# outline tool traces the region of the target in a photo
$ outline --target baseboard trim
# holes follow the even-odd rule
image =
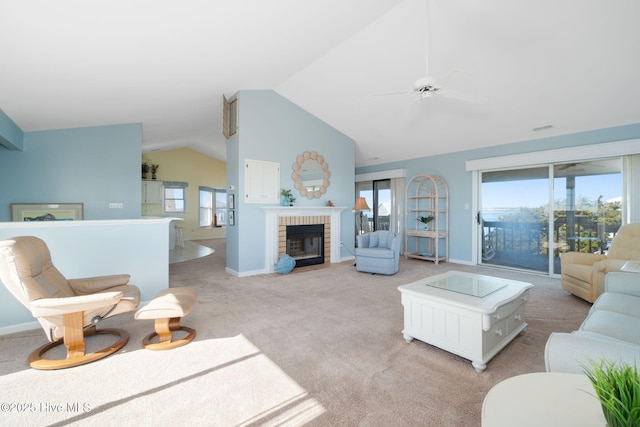
[[[41,327],[38,321],[29,322],[1,327],[0,328],[0,335],[8,335],[13,333],[26,331],[31,330],[35,330]]]

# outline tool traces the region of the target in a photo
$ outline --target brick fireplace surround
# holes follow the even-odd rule
[[[340,212],[347,208],[341,207],[293,207],[271,206],[261,206],[265,213],[265,240],[266,244],[265,265],[266,272],[274,272],[273,265],[277,262],[280,255],[286,253],[286,225],[303,225],[320,224],[324,225],[324,240],[325,262],[341,262],[340,245]]]
[[[331,216],[280,216],[278,222],[278,257],[286,253],[286,248],[287,226],[302,225],[324,225],[324,262],[330,258],[331,234],[330,236],[331,226]]]

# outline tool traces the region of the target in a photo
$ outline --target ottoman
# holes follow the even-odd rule
[[[135,319],[151,319],[155,320],[154,327],[155,331],[146,336],[143,340],[142,344],[145,349],[154,350],[162,350],[171,349],[182,346],[192,341],[196,335],[195,329],[180,325],[180,319],[188,314],[197,302],[197,294],[195,290],[191,288],[169,288],[158,293],[149,303],[138,310],[135,314]],[[186,337],[174,340],[173,337],[173,331],[181,330],[188,333]],[[158,336],[157,342],[153,339]]]

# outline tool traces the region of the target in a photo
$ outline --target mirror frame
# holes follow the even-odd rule
[[[296,162],[292,164],[293,170],[292,176],[295,188],[299,191],[300,195],[309,199],[313,199],[320,198],[324,193],[325,195],[327,189],[330,184],[330,176],[329,165],[324,160],[324,156],[318,154],[314,151],[306,151],[302,154],[296,157]],[[324,175],[323,182],[319,189],[314,191],[309,191],[303,186],[302,177],[300,173],[302,166],[306,161],[316,161],[320,166]]]

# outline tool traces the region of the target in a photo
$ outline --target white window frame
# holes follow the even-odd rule
[[[181,185],[174,185],[165,183],[163,190],[163,213],[168,214],[182,214],[187,213],[187,196],[186,187]],[[174,210],[168,209],[167,202],[173,200],[173,201],[182,200],[182,209],[177,208]],[[182,198],[167,198],[167,190],[182,190]]]
[[[225,215],[225,222],[219,224],[217,218],[218,218],[217,211],[223,209],[228,213],[228,206],[218,206],[217,194],[224,194],[225,202],[227,199],[227,194],[226,189],[203,186],[199,186],[198,193],[198,218],[199,228],[204,229],[204,228],[227,227],[228,215]],[[200,214],[202,209],[209,209],[210,211],[211,223],[207,225],[203,225],[200,221],[201,216]],[[212,205],[210,208],[202,206],[201,192],[205,192],[210,193],[212,201]]]

